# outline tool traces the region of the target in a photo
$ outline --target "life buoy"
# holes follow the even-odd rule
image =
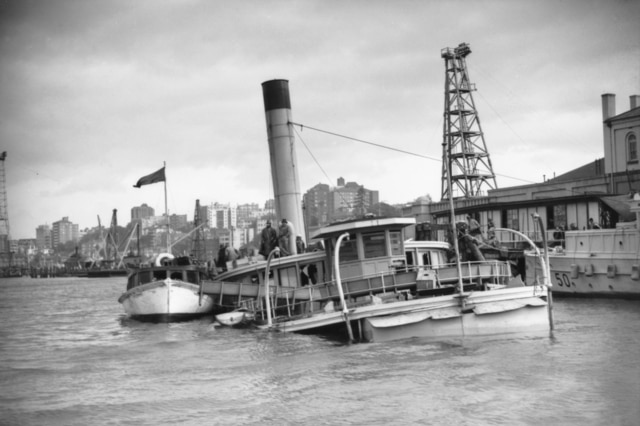
[[[160,253],[156,258],[155,262],[155,266],[165,266],[165,262],[170,261],[174,259],[174,255],[170,253]]]

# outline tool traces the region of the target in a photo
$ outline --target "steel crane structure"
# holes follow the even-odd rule
[[[485,194],[486,189],[496,189],[497,185],[478,116],[472,94],[476,87],[470,81],[465,58],[472,52],[467,43],[462,43],[454,48],[445,48],[441,50],[441,56],[445,61],[445,93],[443,139],[442,200],[461,198],[473,198]]]

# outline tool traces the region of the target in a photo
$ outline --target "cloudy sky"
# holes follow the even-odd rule
[[[127,224],[131,208],[146,202],[160,213],[164,210],[163,184],[132,188],[137,179],[167,164],[169,211],[193,218],[194,202],[261,203],[272,196],[261,82],[277,78],[290,80],[293,120],[302,124],[420,155],[408,155],[305,129],[297,140],[302,192],[321,182],[334,185],[339,176],[378,191],[383,202],[402,203],[426,194],[441,199],[441,154],[445,71],[440,49],[468,42],[473,50],[467,60],[471,81],[476,84],[475,101],[499,187],[532,183],[576,168],[603,156],[601,94],[617,94],[617,114],[629,110],[629,96],[640,92],[640,2],[619,0],[493,1],[326,1],[0,0],[0,150],[9,153],[4,167],[12,238],[35,238],[35,227],[67,217],[82,228],[97,226],[97,216],[108,225],[113,209],[118,209],[118,223]]]

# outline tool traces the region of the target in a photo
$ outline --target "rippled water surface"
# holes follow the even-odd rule
[[[640,301],[555,299],[555,330],[552,336],[532,338],[518,336],[431,341],[415,339],[381,344],[344,344],[316,336],[218,328],[208,319],[169,324],[140,323],[126,318],[117,300],[125,285],[123,278],[95,279],[66,278],[32,279],[0,279],[0,425],[151,425],[166,424],[203,425],[207,424],[340,425],[434,424],[439,425],[637,425],[640,418]]]

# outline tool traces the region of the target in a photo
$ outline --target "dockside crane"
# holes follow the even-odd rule
[[[440,55],[445,61],[445,92],[442,169],[442,200],[461,198],[472,198],[486,194],[485,190],[497,188],[496,180],[473,98],[472,92],[476,90],[475,85],[470,82],[466,61],[466,57],[472,52],[467,43],[462,43],[454,48],[443,48]]]

